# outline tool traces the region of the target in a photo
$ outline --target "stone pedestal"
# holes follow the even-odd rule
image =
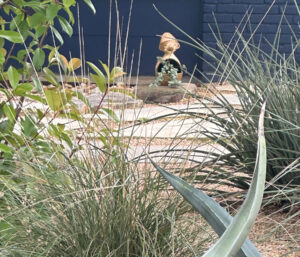
[[[195,84],[189,83],[181,83],[178,87],[174,88],[167,86],[149,87],[149,85],[141,84],[142,85],[137,85],[137,98],[143,100],[144,102],[155,103],[160,103],[165,104],[167,103],[178,102],[184,98],[185,97],[189,97],[189,93],[195,94],[197,91],[197,87]]]

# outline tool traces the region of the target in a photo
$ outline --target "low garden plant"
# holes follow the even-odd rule
[[[177,87],[180,85],[181,81],[178,80],[178,69],[168,60],[164,60],[160,57],[158,57],[158,59],[161,63],[161,67],[162,66],[160,73],[159,71],[158,74],[155,80],[151,85],[150,83],[150,87],[156,87],[161,85],[161,84],[164,80],[168,80],[168,81],[167,85],[170,87]]]

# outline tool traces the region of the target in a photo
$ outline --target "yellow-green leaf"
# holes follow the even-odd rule
[[[4,144],[0,143],[0,151],[6,153],[12,153],[13,151],[13,149]]]
[[[64,9],[67,13],[69,17],[69,20],[72,25],[74,25],[75,19],[74,21],[74,16],[72,12],[69,7],[65,7]]]
[[[114,83],[114,80],[117,78],[122,76],[126,74],[121,67],[116,66],[116,67],[113,68],[110,74],[110,84]]]
[[[33,85],[29,83],[21,83],[23,84],[19,84],[13,91],[13,95],[14,94],[18,96],[23,96],[26,92],[30,92],[33,88]]]
[[[46,98],[48,104],[50,108],[54,111],[58,111],[62,110],[64,106],[62,96],[59,91],[55,88],[48,88],[50,89],[45,89],[44,91]]]
[[[1,50],[0,48],[0,64],[3,64],[5,61],[6,51],[3,47]]]
[[[100,60],[99,60],[103,68],[104,69],[108,79],[109,82],[110,80],[110,76],[109,67],[104,63]]]
[[[108,108],[101,108],[101,113],[105,113],[116,122],[118,123],[120,121],[119,118],[114,111]]]
[[[59,86],[60,83],[59,82],[56,75],[48,68],[44,68],[43,70],[45,74],[44,76],[47,81],[56,86]]]
[[[11,105],[7,104],[6,103],[3,107],[3,109],[4,113],[8,119],[11,123],[14,123],[16,114],[15,110]]]
[[[60,23],[62,30],[68,34],[69,36],[70,37],[71,37],[73,33],[73,29],[69,22],[63,17],[59,16],[58,15],[58,19]]]
[[[55,47],[57,48],[53,48],[50,52],[48,56],[48,62],[50,63],[54,61],[55,60],[57,59],[53,59],[56,53],[58,53],[58,51],[59,47]]]
[[[63,0],[63,5],[68,8],[76,4],[76,1],[74,0]]]
[[[87,105],[91,110],[91,106],[89,101],[87,97],[84,96],[81,92],[77,91],[76,92],[72,92],[72,96],[77,98]]]
[[[37,132],[37,129],[34,121],[30,116],[26,116],[22,123],[22,131],[24,136],[28,138],[31,138],[35,136]]]
[[[87,62],[88,65],[95,71],[98,76],[103,76],[104,78],[104,75],[103,74],[97,66],[90,62]]]
[[[19,82],[20,76],[19,72],[12,66],[10,66],[7,72],[8,79],[13,89],[15,89],[17,86]]]
[[[58,58],[59,59],[59,63],[64,71],[65,73],[68,69],[69,71],[69,63],[67,59],[64,55],[60,54]]]
[[[58,30],[54,27],[52,26],[51,28],[55,36],[59,41],[61,44],[62,46],[64,43],[64,41],[61,35]]]
[[[61,8],[62,7],[58,4],[54,3],[52,4],[50,4],[47,9],[46,12],[46,18],[51,21],[56,17],[58,12]]]
[[[104,76],[102,75],[90,74],[97,86],[102,93],[104,93],[106,90],[106,80]]]
[[[1,30],[0,33],[0,38],[3,38],[14,43],[22,43],[23,41],[22,37],[19,32],[13,31],[9,31]]]
[[[4,39],[0,37],[0,48],[3,48],[5,44],[5,40]]]
[[[5,48],[1,48],[0,50],[1,54],[5,57],[7,53],[7,50]]]
[[[69,63],[69,67],[70,71],[78,69],[81,65],[81,60],[78,58],[72,58]]]
[[[42,91],[42,84],[39,78],[33,78],[33,82],[34,86],[37,91],[37,92],[41,93]]]
[[[43,104],[47,104],[45,99],[38,95],[28,94],[26,94],[26,97],[42,103]]]
[[[42,48],[38,48],[34,51],[33,60],[33,64],[36,69],[36,70],[40,70],[44,64],[45,60],[45,53]]]
[[[39,25],[45,21],[47,20],[43,12],[37,12],[32,15],[33,16],[28,17],[28,22],[30,26],[31,27],[35,27]]]
[[[87,62],[87,64],[97,73],[95,74],[91,74],[91,76],[101,92],[105,92],[106,90],[106,79],[102,72],[99,70],[97,66],[90,62]]]

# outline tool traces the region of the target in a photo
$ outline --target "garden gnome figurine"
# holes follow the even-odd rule
[[[165,53],[161,59],[165,61],[167,60],[171,62],[178,71],[178,81],[180,81],[183,75],[180,60],[175,56],[174,52],[180,48],[180,44],[172,34],[168,32],[164,32],[161,38],[159,45],[159,50]],[[156,77],[161,70],[161,61],[159,60],[156,65],[155,69],[156,75]],[[167,78],[160,84],[163,85],[167,85],[168,83]]]

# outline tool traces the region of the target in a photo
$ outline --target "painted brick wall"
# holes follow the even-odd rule
[[[250,23],[254,29],[260,22],[269,8],[273,0],[204,0],[203,12],[202,35],[202,40],[210,46],[215,47],[216,43],[211,28],[216,31],[215,20],[216,18],[223,42],[228,43],[232,37],[237,27],[238,27],[246,12],[251,12]],[[266,40],[273,42],[284,8],[286,18],[300,40],[300,31],[299,27],[300,17],[298,13],[293,0],[277,0],[267,15],[258,29],[254,38],[257,43],[261,38],[261,46],[263,50],[267,52],[271,50]],[[287,22],[283,22],[281,29],[281,33],[280,52],[287,54],[291,52],[291,31]],[[208,64],[202,63],[202,70],[206,72],[210,72],[210,68]],[[248,27],[243,34],[247,39],[251,33]],[[298,62],[300,60],[300,51],[296,53]],[[300,0],[296,1],[300,4]]]

